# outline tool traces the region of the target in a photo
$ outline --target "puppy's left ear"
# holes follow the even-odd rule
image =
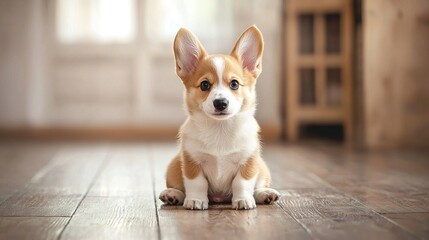
[[[256,79],[262,71],[262,62],[261,64],[262,59],[264,44],[262,34],[258,28],[254,24],[244,32],[237,41],[230,55],[234,57],[242,64],[243,69],[247,69]]]

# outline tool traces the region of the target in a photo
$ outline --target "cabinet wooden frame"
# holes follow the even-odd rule
[[[352,51],[352,0],[322,0],[318,1],[306,0],[288,0],[285,7],[286,15],[284,27],[286,45],[285,50],[286,64],[284,91],[286,93],[284,98],[286,115],[284,119],[285,133],[289,141],[296,141],[298,138],[300,124],[304,123],[319,124],[342,124],[344,131],[344,140],[349,143],[352,139]],[[312,14],[314,17],[314,50],[313,54],[300,55],[299,42],[299,16],[302,14]],[[338,54],[334,55],[327,53],[325,47],[326,36],[325,27],[325,14],[340,13],[340,42],[341,48]],[[300,69],[309,67],[315,69],[315,104],[310,106],[300,104],[299,73]],[[326,70],[329,68],[337,68],[341,69],[341,101],[340,106],[329,106],[327,103],[326,86],[327,88]]]

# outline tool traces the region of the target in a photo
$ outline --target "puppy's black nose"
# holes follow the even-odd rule
[[[229,102],[226,98],[222,98],[218,99],[215,99],[213,102],[214,106],[217,111],[221,111],[225,110],[228,106]]]

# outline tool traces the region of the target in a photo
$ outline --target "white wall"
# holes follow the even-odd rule
[[[28,78],[31,62],[29,59],[29,44],[28,39],[30,38],[29,31],[29,2],[24,0],[18,0],[16,1],[0,1],[0,120],[2,125],[12,126],[26,124],[28,121],[28,91],[27,87],[28,82]]]

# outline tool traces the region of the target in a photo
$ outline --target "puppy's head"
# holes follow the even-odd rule
[[[186,89],[185,102],[190,115],[203,113],[209,117],[218,120],[224,120],[232,117],[238,113],[250,110],[254,110],[256,98],[255,87],[256,80],[262,69],[261,63],[263,50],[263,40],[262,35],[256,26],[252,26],[245,31],[239,38],[229,55],[209,55],[195,35],[188,30],[183,28],[178,31],[174,41],[174,50],[177,74],[181,79]]]

